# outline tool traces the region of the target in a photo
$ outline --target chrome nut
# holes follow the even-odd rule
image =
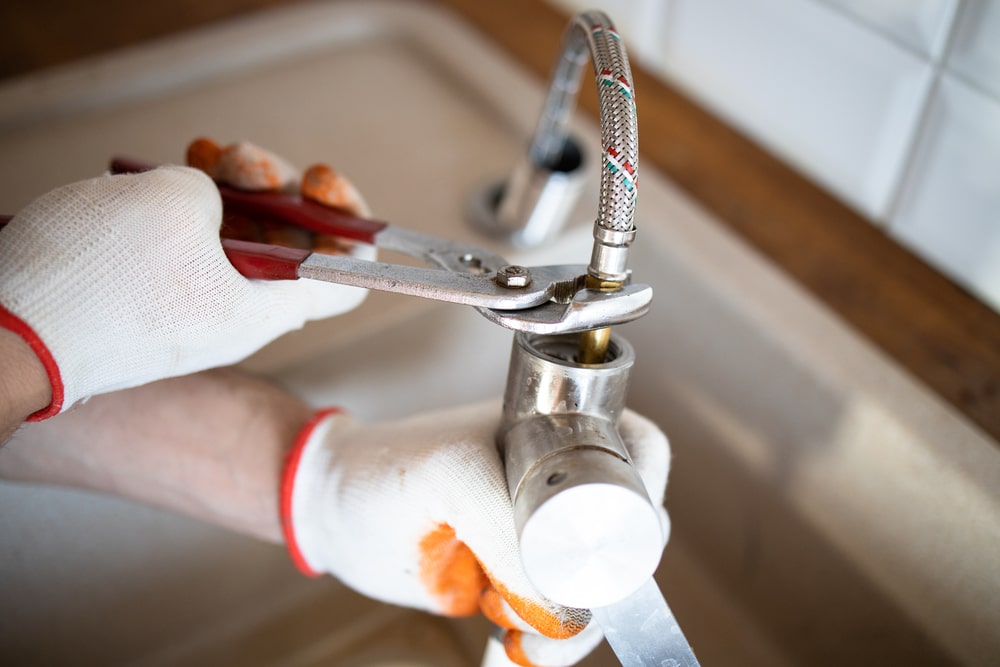
[[[531,281],[530,273],[527,268],[515,265],[507,265],[500,268],[496,274],[496,280],[497,284],[503,287],[513,289],[527,287]]]

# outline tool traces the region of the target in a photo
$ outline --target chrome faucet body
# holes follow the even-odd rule
[[[616,430],[635,353],[625,340],[616,338],[594,363],[580,357],[577,347],[583,333],[555,337],[519,335],[515,338],[498,441],[504,456],[525,569],[541,592],[566,606],[603,606],[623,599],[651,576],[659,561],[663,543],[656,512]],[[602,173],[597,215],[593,227],[594,244],[587,279],[593,289],[609,286],[618,291],[628,279],[627,251],[635,236],[636,179],[638,158],[637,123],[629,62],[621,39],[607,15],[594,10],[577,15],[568,25],[540,118],[527,155],[530,165],[556,165],[569,139],[569,120],[577,99],[581,75],[587,62],[592,60],[601,110]],[[580,526],[568,519],[580,515],[592,538],[580,540]],[[507,188],[510,196],[519,194],[515,188]]]

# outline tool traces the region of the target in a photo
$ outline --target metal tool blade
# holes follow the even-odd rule
[[[609,643],[623,667],[698,667],[699,663],[666,602],[654,579],[650,578],[643,586],[630,596],[615,604],[592,609],[593,618],[601,627]]]

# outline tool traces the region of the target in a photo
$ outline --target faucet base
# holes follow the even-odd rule
[[[469,219],[474,228],[492,237],[505,239],[516,247],[536,247],[550,239],[562,229],[582,190],[584,173],[584,155],[578,143],[569,136],[556,159],[541,165],[534,163],[529,156],[524,156],[514,168],[508,180],[487,185],[473,195],[469,208]]]

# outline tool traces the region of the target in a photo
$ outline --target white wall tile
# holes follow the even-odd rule
[[[939,59],[946,43],[951,24],[958,6],[958,0],[820,0],[833,6],[920,54],[932,60]]]
[[[928,62],[830,7],[805,0],[673,0],[663,26],[659,63],[666,75],[726,118],[870,217],[881,220],[895,191],[934,73]]]
[[[972,290],[995,308],[1000,309],[1000,102],[950,75],[945,75],[940,81],[929,108],[924,134],[919,144],[890,228],[892,234]]]
[[[967,78],[996,97],[1000,99],[1000,3],[995,0],[965,0],[957,18],[947,62],[948,69]]]

